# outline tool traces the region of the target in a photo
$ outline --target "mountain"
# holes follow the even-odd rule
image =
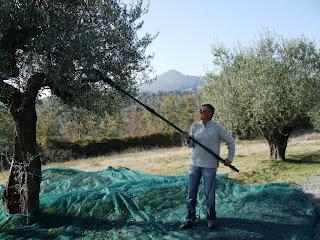
[[[141,85],[140,90],[142,92],[152,92],[165,91],[163,92],[176,91],[183,92],[188,91],[192,91],[197,90],[201,88],[202,82],[201,78],[198,76],[193,76],[185,75],[175,70],[170,70],[158,76],[155,80],[150,83],[145,84]]]

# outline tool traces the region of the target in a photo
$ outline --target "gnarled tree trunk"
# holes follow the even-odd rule
[[[286,128],[281,131],[277,130],[276,130],[271,134],[264,134],[264,137],[267,139],[269,147],[270,153],[270,157],[271,159],[275,159],[286,160],[285,155],[289,137],[290,137],[291,130],[290,128]]]
[[[271,160],[273,157],[273,159],[277,159],[278,155],[277,150],[277,148],[274,143],[268,141],[270,154],[269,156]]]
[[[14,90],[8,85],[1,86],[7,88],[7,92],[12,92],[7,97],[11,113],[15,122],[16,133],[14,148],[14,158],[11,163],[9,179],[3,193],[3,199],[6,210],[11,214],[19,213],[26,214],[32,217],[39,213],[39,197],[41,178],[41,165],[40,156],[38,152],[36,140],[36,127],[37,117],[35,107],[35,103],[38,92],[42,85],[44,80],[44,74],[35,74],[29,78],[28,84],[24,93]]]
[[[10,214],[19,213],[31,215],[37,215],[39,211],[39,195],[41,179],[41,165],[40,156],[38,153],[36,141],[36,120],[37,120],[35,108],[35,104],[29,103],[31,104],[26,104],[24,108],[16,111],[12,112],[16,126],[14,158],[11,164],[9,179],[4,192],[3,197],[5,208]]]

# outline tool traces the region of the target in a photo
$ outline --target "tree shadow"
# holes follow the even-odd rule
[[[181,232],[186,234],[193,239],[210,240],[208,239],[230,240],[234,239],[241,240],[257,240],[292,239],[299,239],[302,237],[312,236],[315,225],[314,220],[310,220],[310,225],[305,224],[292,223],[288,218],[288,221],[272,221],[267,219],[271,219],[272,216],[265,216],[266,220],[249,219],[234,217],[218,217],[217,227],[213,230],[208,229],[206,219],[197,220],[196,229],[180,230],[179,227],[180,222],[171,222],[164,225],[169,226],[167,234],[170,235],[175,235],[176,232]]]
[[[72,239],[76,238],[83,237],[83,231],[97,231],[101,230],[106,231],[110,230],[115,227],[120,229],[126,225],[134,224],[127,221],[127,219],[121,220],[108,221],[104,220],[77,216],[58,214],[50,214],[41,212],[34,220],[33,224],[15,228],[8,228],[2,227],[1,232],[13,237],[26,239],[30,238],[45,239],[55,239],[62,235],[66,237],[70,237]]]
[[[62,236],[72,239],[77,239],[83,237],[84,232],[107,232],[114,229],[131,228],[131,227],[145,229],[148,231],[156,232],[162,234],[168,231],[174,231],[179,228],[180,222],[166,222],[166,223],[159,221],[132,221],[127,218],[122,219],[108,220],[100,219],[89,217],[75,216],[64,214],[56,214],[40,212],[38,216],[34,218],[32,224],[12,228],[12,223],[9,227],[1,226],[0,239],[2,234],[13,237],[16,239],[56,239]]]
[[[137,227],[144,231],[151,231],[156,234],[168,236],[177,236],[178,232],[189,235],[193,239],[212,239],[216,238],[221,239],[245,239],[249,240],[258,239],[262,240],[285,239],[302,236],[301,234],[312,234],[311,226],[308,226],[283,222],[273,222],[266,220],[258,220],[233,217],[224,217],[218,218],[218,225],[216,229],[212,231],[207,228],[207,222],[204,218],[199,221],[195,229],[183,230],[179,229],[180,222],[176,221],[168,222],[163,222],[159,221],[161,228],[156,226],[149,222],[132,222],[127,219],[110,221],[77,216],[41,213],[37,219],[36,225],[30,225],[20,228],[15,228],[1,229],[1,233],[15,238],[26,239],[56,239],[62,236],[68,238],[73,239],[82,238],[85,231],[98,233],[99,231],[104,232],[114,229]]]
[[[320,150],[318,151],[317,151],[307,154],[292,155],[292,156],[284,161],[284,162],[296,164],[320,164]]]
[[[250,235],[250,233],[260,237],[258,239],[290,239],[294,237],[302,236],[307,233],[312,234],[311,230],[313,226],[305,226],[297,224],[293,224],[289,222],[276,222],[256,220],[251,219],[233,218],[220,218],[218,227],[223,228],[227,228],[231,230],[238,230],[248,233],[248,238]]]

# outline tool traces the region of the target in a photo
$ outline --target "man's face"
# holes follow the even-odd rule
[[[213,114],[214,113],[209,110],[211,109],[209,109],[205,106],[201,108],[200,111],[200,118],[201,120],[206,122],[210,120],[212,118]]]

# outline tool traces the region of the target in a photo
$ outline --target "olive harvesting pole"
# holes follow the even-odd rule
[[[101,72],[98,69],[97,71],[101,79],[108,84],[113,87],[117,90],[121,92],[125,95],[132,99],[141,105],[147,110],[158,117],[176,130],[181,133],[185,133],[184,131],[174,124],[169,121],[153,109],[143,103],[114,83],[114,81],[107,77],[103,76]],[[221,162],[225,165],[228,166],[233,170],[237,172],[239,172],[239,170],[235,167],[232,165],[226,165],[226,160],[222,159],[219,155],[215,153],[210,149],[201,143],[191,136],[189,136],[189,138],[208,152],[210,153]]]

